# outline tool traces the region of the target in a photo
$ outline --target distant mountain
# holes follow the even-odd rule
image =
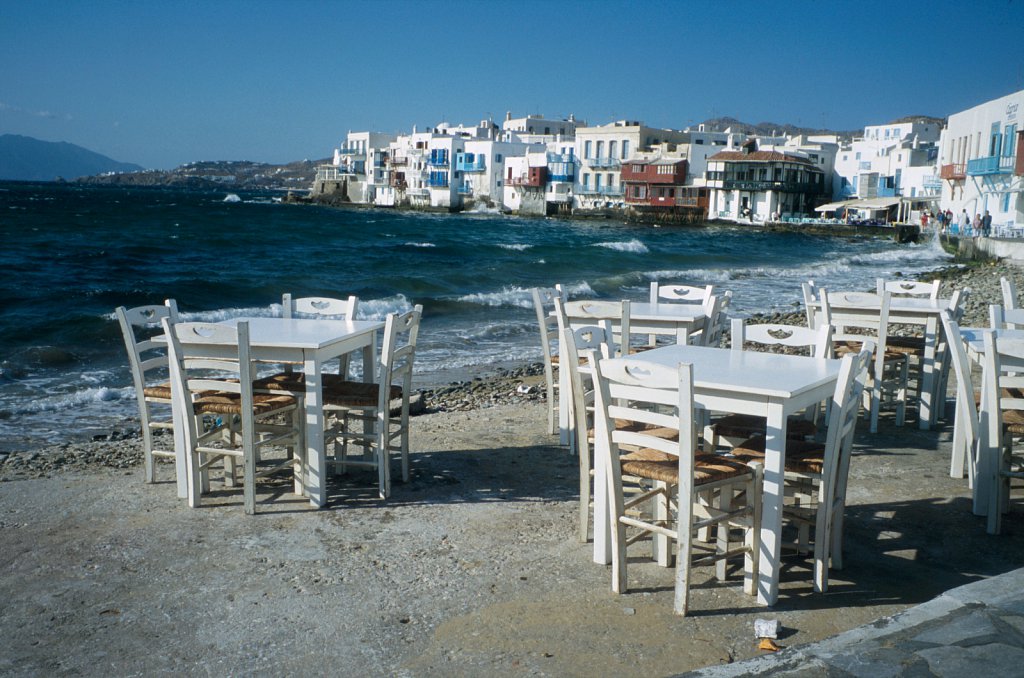
[[[746,123],[730,117],[717,117],[704,122],[705,128],[714,131],[723,131],[730,127],[732,131],[748,135],[761,135],[765,136],[774,135],[837,135],[842,139],[848,139],[860,134],[863,130],[846,131],[801,127],[790,124],[784,124],[768,122],[762,122],[755,124]]]
[[[79,183],[110,185],[169,187],[204,190],[229,189],[296,189],[307,190],[314,182],[317,165],[329,163],[329,159],[303,160],[281,165],[244,161],[204,161],[187,163],[171,170],[146,170],[130,172],[108,173],[78,178]]]
[[[0,180],[51,181],[61,178],[73,178],[105,172],[134,171],[142,169],[139,165],[119,162],[101,154],[67,142],[49,142],[19,135],[5,134],[0,136]]]

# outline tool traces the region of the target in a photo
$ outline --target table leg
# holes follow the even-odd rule
[[[758,588],[758,602],[763,605],[774,605],[778,598],[781,546],[782,511],[784,496],[784,478],[786,427],[786,415],[782,403],[770,402],[767,411],[767,419],[761,525]]]
[[[570,369],[568,365],[561,365],[558,370],[558,378],[559,382],[558,395],[558,417],[559,443],[562,445],[570,444],[570,418],[571,382],[569,372]],[[562,344],[562,339],[559,335],[559,355],[563,357],[567,355]]]
[[[314,357],[308,357],[302,362],[306,386],[305,400],[306,452],[306,491],[309,496],[311,506],[319,508],[326,504],[326,462],[324,444],[324,429],[322,399],[322,387],[319,361]]]
[[[928,430],[936,417],[937,413],[936,402],[935,385],[938,376],[935,363],[938,338],[938,321],[936,317],[930,316],[927,321],[925,331],[925,347],[921,365],[921,377],[919,411],[919,429]]]
[[[980,410],[980,417],[978,455],[975,473],[973,497],[973,514],[980,516],[987,516],[990,508],[990,496],[995,490],[993,483],[1001,449],[1001,417],[988,415],[998,404],[990,403],[988,395],[990,390],[987,381],[990,377],[986,369],[982,376],[982,400]]]

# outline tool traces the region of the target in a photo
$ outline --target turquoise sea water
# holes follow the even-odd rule
[[[280,314],[280,294],[360,297],[360,316],[378,318],[422,303],[424,312],[416,379],[420,385],[447,383],[502,366],[540,359],[540,348],[529,288],[563,282],[574,297],[646,299],[650,281],[714,285],[734,292],[733,310],[740,314],[791,308],[800,300],[800,282],[810,278],[835,289],[868,289],[878,275],[913,274],[947,264],[948,258],[935,244],[897,245],[889,241],[762,233],[737,227],[688,228],[627,225],[622,223],[509,217],[489,213],[441,215],[370,209],[339,209],[279,204],[268,194],[239,193],[240,201],[226,201],[227,193],[91,187],[47,184],[0,183],[0,309],[0,450],[92,436],[125,427],[137,410],[114,308],[176,299],[185,320]]]

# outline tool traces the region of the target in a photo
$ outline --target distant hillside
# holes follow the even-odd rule
[[[157,186],[196,189],[223,189],[228,188],[251,189],[308,189],[313,183],[318,165],[331,162],[327,159],[317,160],[303,160],[281,165],[242,161],[205,161],[188,163],[172,170],[148,170],[83,177],[77,180],[81,183],[108,185]]]
[[[837,135],[844,140],[860,134],[862,130],[843,131],[815,128],[800,127],[790,124],[784,124],[768,122],[762,122],[755,124],[746,123],[730,117],[718,117],[704,122],[706,129],[717,131],[723,131],[728,128],[735,132],[751,135],[789,135],[793,136],[802,135]]]
[[[133,171],[143,169],[138,165],[119,162],[100,154],[67,142],[49,142],[19,135],[5,134],[0,136],[0,180],[51,181],[61,178],[69,179],[103,172],[122,171]]]

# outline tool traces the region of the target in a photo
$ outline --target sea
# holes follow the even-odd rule
[[[739,315],[799,309],[802,282],[810,279],[834,289],[873,289],[876,276],[913,276],[951,263],[937,242],[901,245],[887,239],[835,237],[796,233],[769,233],[743,226],[686,226],[505,216],[494,210],[448,214],[357,208],[337,208],[283,203],[280,193],[85,186],[76,184],[0,182],[0,452],[100,437],[137,427],[137,408],[126,355],[113,309],[176,300],[184,321],[281,315],[280,295],[360,297],[358,317],[379,319],[422,303],[424,310],[416,362],[416,386],[439,386],[541,359],[540,344],[530,289],[562,283],[572,298],[647,300],[650,282],[707,285],[733,292],[732,313]]]

